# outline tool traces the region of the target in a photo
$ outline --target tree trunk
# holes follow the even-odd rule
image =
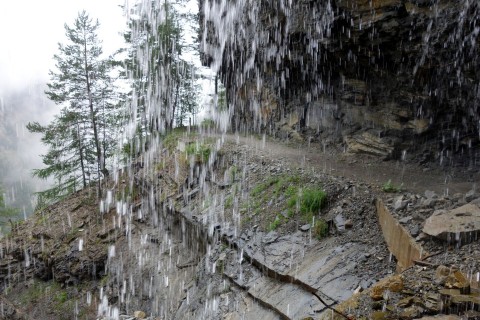
[[[82,142],[80,136],[80,127],[78,121],[77,122],[77,133],[79,148],[80,162],[81,166],[82,174],[83,187],[85,188],[87,187],[85,171],[84,159],[83,155],[83,151]]]
[[[170,132],[173,128],[173,124],[178,101],[179,93],[179,83],[177,83],[176,88],[175,97],[172,109],[172,116],[170,120],[169,127]],[[183,115],[181,115],[180,118],[183,123]],[[180,112],[182,112],[181,109]]]
[[[93,97],[92,97],[90,77],[88,71],[87,55],[87,51],[86,38],[84,44],[84,63],[86,82],[87,88],[88,102],[90,111],[91,121],[93,129],[94,137],[94,141],[96,149],[97,165],[98,184],[98,188],[97,192],[100,199],[102,197],[101,182],[101,173],[104,168],[101,168],[102,164],[102,158],[101,149],[98,136],[96,120],[93,104]]]

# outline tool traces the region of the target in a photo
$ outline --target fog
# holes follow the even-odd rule
[[[30,193],[40,191],[48,186],[49,181],[43,181],[33,178],[31,174],[33,168],[42,168],[42,160],[40,156],[47,149],[41,144],[39,136],[29,133],[25,126],[28,122],[35,121],[42,123],[49,123],[57,109],[46,97],[43,93],[45,88],[43,82],[39,82],[9,90],[3,94],[0,103],[0,181],[4,190],[6,204],[23,210],[25,206],[26,214],[31,212],[33,205]]]
[[[29,122],[36,121],[44,125],[49,123],[60,108],[49,101],[44,93],[48,77],[49,70],[54,69],[53,55],[58,52],[58,43],[66,42],[64,24],[71,25],[80,10],[86,10],[92,18],[100,20],[99,38],[103,41],[104,54],[108,56],[123,45],[121,33],[126,24],[120,5],[124,5],[124,0],[43,0],[26,0],[24,1],[4,1],[0,6],[0,39],[1,43],[0,58],[0,185],[3,189],[7,204],[17,207],[28,214],[31,210],[30,195],[33,191],[39,191],[47,187],[46,182],[33,178],[31,174],[33,168],[42,168],[42,159],[40,155],[46,152],[46,148],[40,143],[41,135],[29,133],[25,126]]]

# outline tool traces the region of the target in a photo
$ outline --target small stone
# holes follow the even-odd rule
[[[420,227],[418,225],[414,225],[410,228],[410,232],[412,236],[413,237],[417,237],[419,235],[420,231]]]
[[[146,317],[146,316],[145,312],[141,311],[135,311],[134,313],[134,317],[137,319],[145,319]]]
[[[310,224],[306,224],[299,227],[300,232],[301,231],[305,232],[311,229],[311,225]]]
[[[422,206],[426,208],[433,208],[437,202],[437,199],[431,198],[429,198],[422,201]]]
[[[399,199],[395,201],[394,206],[394,210],[399,211],[397,210],[402,210],[406,208],[408,204],[408,201]]]
[[[473,190],[468,191],[465,195],[465,201],[468,202],[469,202],[479,197],[479,195],[476,191],[472,189]]]
[[[374,320],[381,320],[388,319],[388,313],[386,312],[380,311],[376,311],[371,314],[371,319]]]
[[[384,299],[384,293],[387,289],[388,290],[392,292],[400,292],[403,288],[404,287],[403,282],[403,277],[400,275],[396,275],[398,276],[393,276],[385,279],[373,286],[371,291],[370,296],[374,301],[376,301]]]
[[[470,294],[470,284],[468,280],[463,273],[457,270],[449,274],[447,278],[445,283],[445,287],[450,288],[454,288],[459,289],[461,294]]]
[[[399,222],[402,224],[407,224],[411,219],[412,221],[412,216],[409,216],[399,219]]]
[[[347,229],[351,229],[353,227],[353,223],[352,220],[348,219],[345,221],[345,228]]]
[[[425,193],[425,197],[428,199],[436,198],[438,197],[436,193],[435,192],[430,190],[426,190]]]
[[[334,223],[338,231],[341,232],[345,231],[345,219],[342,214],[337,214],[334,218]]]
[[[412,306],[407,308],[399,314],[401,320],[402,319],[413,319],[417,318],[421,315],[422,311],[421,308],[420,308],[416,306]]]
[[[412,297],[407,297],[402,299],[397,303],[398,308],[399,307],[404,308],[411,306],[413,302],[414,298]]]

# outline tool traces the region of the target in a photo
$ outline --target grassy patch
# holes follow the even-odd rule
[[[179,139],[186,135],[187,129],[187,127],[178,127],[173,129],[173,130],[163,137],[162,141],[165,148],[166,148],[170,151],[174,151],[177,146]],[[189,135],[193,136],[193,132]]]
[[[187,156],[192,156],[196,159],[195,160],[199,162],[204,163],[208,162],[210,155],[212,151],[210,145],[202,143],[191,143],[189,144],[188,144],[185,151]]]
[[[68,295],[66,291],[60,291],[56,294],[55,299],[56,301],[61,304],[65,303],[68,299]]]
[[[300,211],[305,214],[311,213],[315,214],[326,205],[326,194],[323,190],[319,189],[305,189],[302,194],[301,199]]]
[[[256,185],[252,190],[251,192],[252,196],[257,196],[264,192],[272,186],[278,183],[279,179],[278,177],[270,177],[267,181]]]
[[[295,217],[302,222],[311,223],[312,220],[327,203],[327,194],[320,188],[311,186],[305,188],[303,187],[309,183],[299,175],[269,176],[264,182],[259,183],[253,187],[250,193],[251,198],[248,203],[248,207],[254,215],[263,214],[263,221],[267,220],[263,226],[268,230],[275,230],[282,224]],[[325,234],[319,225],[319,234]],[[283,215],[278,215],[277,212],[283,212]]]
[[[23,308],[27,310],[40,307],[45,310],[47,310],[51,313],[49,318],[62,320],[73,319],[73,315],[75,304],[75,300],[69,295],[68,290],[63,288],[55,281],[50,281],[46,282],[35,280],[29,287],[17,294],[15,298],[21,303]]]
[[[394,193],[401,192],[402,190],[403,184],[402,184],[398,186],[394,185],[391,181],[391,179],[390,179],[382,186],[382,190],[385,192],[390,193]]]

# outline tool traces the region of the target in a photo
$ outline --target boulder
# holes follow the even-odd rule
[[[455,242],[468,243],[474,241],[480,230],[480,207],[476,204],[470,203],[451,210],[436,210],[426,221],[423,230],[424,233],[450,242]]]

